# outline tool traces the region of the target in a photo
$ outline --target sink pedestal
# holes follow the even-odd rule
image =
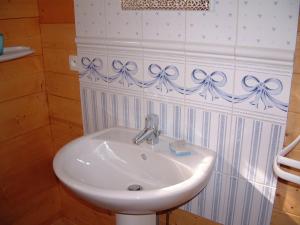
[[[116,225],[156,225],[156,214],[144,215],[134,215],[120,214],[116,214]]]

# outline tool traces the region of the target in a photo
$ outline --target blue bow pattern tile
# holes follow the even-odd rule
[[[212,102],[216,99],[222,99],[232,103],[241,103],[247,101],[252,105],[258,108],[259,104],[263,104],[265,110],[275,107],[287,113],[288,108],[288,104],[281,101],[274,97],[283,92],[283,86],[281,80],[274,78],[269,78],[263,81],[252,75],[248,75],[244,76],[241,82],[242,89],[248,93],[241,95],[234,95],[230,93],[227,93],[221,89],[227,84],[227,77],[225,73],[221,71],[215,71],[210,74],[201,69],[197,68],[192,71],[191,78],[195,86],[186,88],[178,85],[175,82],[180,75],[177,67],[173,65],[169,65],[162,69],[158,64],[149,64],[148,69],[149,75],[152,79],[145,81],[140,81],[133,76],[138,72],[138,67],[136,63],[132,61],[128,61],[124,64],[119,60],[113,60],[112,65],[115,74],[106,76],[100,73],[103,67],[103,63],[101,59],[95,58],[91,60],[87,57],[82,57],[81,63],[84,70],[79,74],[81,78],[86,77],[91,80],[94,81],[102,80],[109,83],[117,81],[124,86],[130,86],[135,85],[141,88],[149,88],[153,86],[161,92],[165,91],[167,93],[171,91],[175,91],[183,95],[189,95],[198,94],[205,99],[211,99]]]

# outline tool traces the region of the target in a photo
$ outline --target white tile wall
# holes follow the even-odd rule
[[[186,26],[185,21],[186,13],[183,11],[143,11],[143,38],[146,40],[171,41],[185,41],[186,36],[185,27]]]
[[[211,11],[205,12],[188,12],[186,18],[186,42],[206,43],[223,44],[230,45],[234,45],[236,40],[236,34],[237,12],[237,8],[238,2],[235,0],[218,0],[213,2],[215,7]]]
[[[295,49],[296,35],[294,35],[297,30],[297,20],[299,8],[299,2],[296,0],[244,0],[239,2],[238,44],[242,46],[252,46],[270,48]]]

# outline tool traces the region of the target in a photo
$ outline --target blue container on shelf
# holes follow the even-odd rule
[[[2,33],[0,33],[0,55],[2,55],[4,50],[4,37]]]

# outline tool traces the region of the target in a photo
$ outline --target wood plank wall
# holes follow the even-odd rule
[[[50,123],[55,151],[59,150],[59,148],[71,140],[83,134],[81,114],[80,96],[78,74],[70,70],[68,60],[69,55],[76,55],[75,34],[73,7],[73,0],[39,0],[40,23],[41,29],[44,66],[46,81],[46,86],[49,104],[50,118]],[[57,224],[97,225],[113,225],[115,220],[113,214],[106,210],[96,208],[77,198],[62,186],[60,188],[60,196],[62,203],[62,218],[57,221]]]
[[[44,66],[46,81],[46,86],[49,104],[49,108],[52,134],[56,151],[67,142],[83,134],[82,125],[81,113],[80,96],[78,74],[70,70],[68,61],[69,55],[76,55],[75,34],[73,7],[73,0],[67,0],[61,1],[59,0],[39,0],[40,22],[42,39],[42,43]]]
[[[32,47],[35,51],[33,55],[12,61],[0,63],[0,156],[1,160],[0,167],[0,225],[6,225],[10,224],[19,225],[37,225],[47,223],[55,218],[59,216],[61,205],[59,197],[59,192],[58,183],[52,171],[52,161],[53,153],[51,133],[50,129],[48,111],[47,100],[45,92],[45,81],[43,69],[42,53],[37,0],[18,0],[12,1],[4,0],[0,0],[0,32],[4,33],[5,41],[5,46],[23,45]]]

